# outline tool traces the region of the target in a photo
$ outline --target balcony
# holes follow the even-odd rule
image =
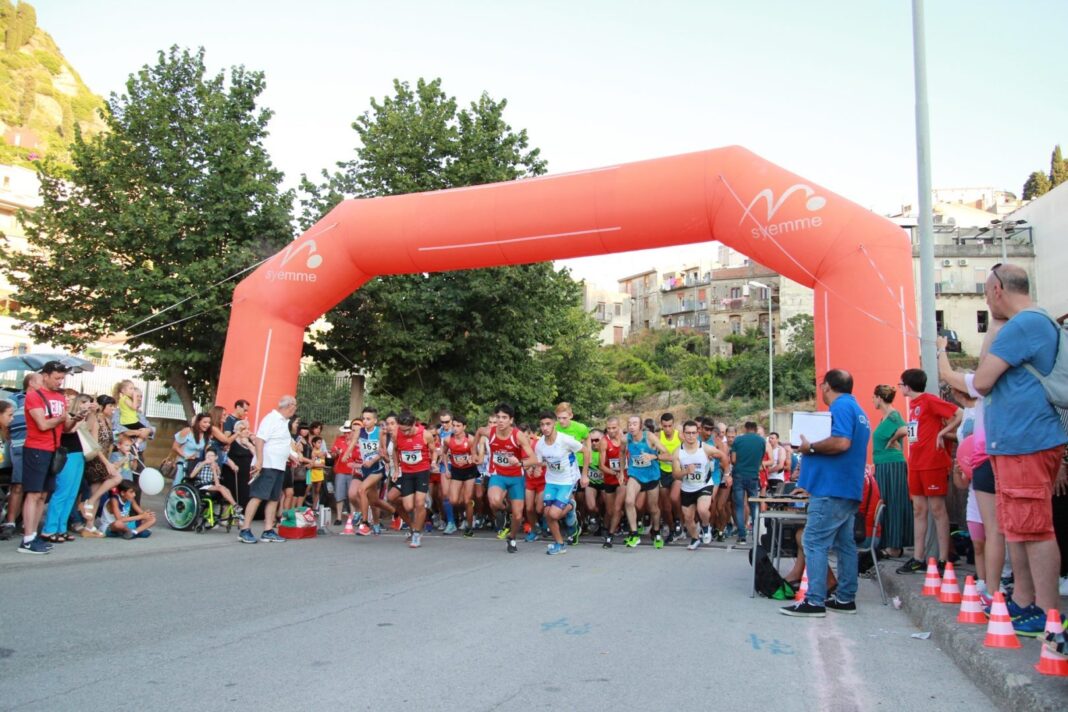
[[[768,308],[768,301],[766,297],[763,298],[751,296],[749,297],[729,298],[713,300],[711,308],[711,311],[717,313],[747,311],[760,311],[767,312]],[[779,296],[773,293],[772,300],[773,309],[777,309],[779,301]]]
[[[665,316],[698,312],[706,312],[708,307],[707,302],[703,300],[697,301],[691,299],[679,300],[672,304],[661,304],[660,316]]]
[[[678,291],[697,287],[706,286],[712,283],[711,275],[695,278],[689,278],[670,282],[666,282],[660,286],[660,291],[665,292]]]

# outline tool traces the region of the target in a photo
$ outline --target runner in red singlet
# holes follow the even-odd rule
[[[461,415],[453,415],[452,420],[452,432],[443,442],[443,450],[447,454],[451,477],[448,498],[456,508],[462,501],[465,508],[466,517],[461,526],[465,537],[473,537],[474,495],[475,483],[479,474],[478,469],[479,460],[476,450],[476,438],[466,432],[466,418]]]
[[[409,546],[417,549],[421,544],[421,535],[426,516],[426,497],[429,490],[430,473],[436,464],[437,451],[434,447],[434,436],[423,427],[416,424],[414,415],[407,410],[398,415],[398,430],[393,456],[395,462],[400,472],[400,491],[404,508],[412,519],[412,536]]]
[[[544,463],[524,468],[525,488],[525,507],[526,521],[524,525],[525,535],[525,542],[532,543],[537,540],[539,522],[544,510],[543,494],[546,486]],[[525,425],[521,428],[531,441],[531,451],[536,451],[538,437],[534,435],[529,426]]]
[[[607,529],[604,537],[603,548],[612,548],[614,534],[617,530],[622,518],[625,491],[619,488],[625,484],[626,449],[623,443],[624,438],[617,417],[610,417],[606,423],[605,432],[600,444],[599,466],[603,476],[603,491],[605,518]]]
[[[501,531],[508,540],[507,547],[508,554],[517,552],[516,533],[522,527],[525,498],[525,490],[522,466],[538,464],[528,438],[514,427],[514,410],[508,403],[500,403],[495,409],[496,424],[485,433],[481,428],[476,437],[486,434],[491,473],[489,488],[489,503],[493,510],[503,512],[510,508],[512,516],[510,527]],[[511,506],[505,504],[506,497]]]

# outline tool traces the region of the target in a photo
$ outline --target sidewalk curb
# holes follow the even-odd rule
[[[924,576],[894,574],[899,562],[886,560],[879,565],[888,596],[899,596],[904,610],[921,631],[931,631],[932,639],[963,672],[1005,712],[1024,710],[1031,712],[1063,712],[1068,694],[1068,679],[1043,676],[1034,669],[1040,654],[1041,643],[1037,639],[1019,638],[1023,646],[1020,650],[989,649],[983,646],[986,626],[960,624],[956,622],[959,606],[943,604],[932,598],[920,596]]]

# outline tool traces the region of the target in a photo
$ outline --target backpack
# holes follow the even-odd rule
[[[756,590],[761,596],[776,600],[792,600],[795,594],[794,590],[781,576],[772,563],[765,549],[761,546],[756,546],[750,553],[750,562],[756,559]]]
[[[1028,370],[1041,384],[1046,394],[1047,399],[1058,411],[1059,416],[1062,410],[1068,408],[1068,331],[1054,320],[1045,310],[1037,307],[1032,307],[1021,311],[1028,312],[1034,312],[1040,314],[1050,321],[1056,329],[1058,334],[1057,352],[1052,370],[1047,375],[1043,375],[1030,363],[1023,364],[1024,368]]]

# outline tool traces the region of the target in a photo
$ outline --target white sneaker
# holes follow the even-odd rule
[[[712,540],[712,532],[711,527],[707,527],[702,531],[701,536],[701,542],[706,545],[710,544]]]
[[[419,548],[421,545],[421,533],[413,533],[411,539],[409,543],[409,548]]]
[[[1068,597],[1068,575],[1060,579],[1059,592],[1060,597]]]

